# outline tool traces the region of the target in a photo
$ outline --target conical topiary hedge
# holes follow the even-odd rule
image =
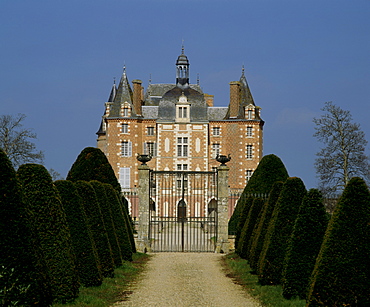
[[[290,239],[294,224],[300,208],[303,198],[306,194],[306,189],[301,179],[296,177],[291,177],[286,180],[284,184],[277,203],[272,216],[266,236],[263,249],[260,258],[258,268],[258,277],[261,284],[280,284],[281,282],[284,260],[287,247]]]
[[[111,248],[114,263],[116,268],[122,265],[122,259],[120,247],[118,241],[116,232],[116,228],[113,221],[113,213],[111,208],[113,204],[112,204],[111,200],[107,198],[107,194],[105,189],[104,184],[96,180],[93,180],[89,182],[94,189],[100,206],[104,223]]]
[[[370,276],[370,193],[366,184],[363,179],[356,177],[351,179],[345,188],[342,195],[339,200],[325,234],[323,242],[314,268],[306,306],[370,306],[370,296],[369,294]]]
[[[72,246],[70,234],[65,215],[58,193],[47,170],[42,165],[34,164],[24,164],[18,169],[17,176],[22,184],[27,205],[27,210],[31,211],[31,222],[37,231],[36,235],[43,253],[50,280],[53,298],[55,302],[66,302],[78,297],[79,286],[75,263],[75,257]]]
[[[100,206],[99,205],[95,191],[91,184],[85,181],[76,181],[75,184],[78,193],[82,200],[82,204],[86,214],[87,219],[87,223],[89,227],[96,246],[98,256],[101,267],[101,272],[104,277],[110,277],[114,276],[114,265],[112,253],[106,229],[105,228],[104,222]]]
[[[235,239],[235,250],[238,255],[240,255],[241,251],[239,245],[242,233],[242,230],[244,225],[247,220],[250,209],[252,206],[254,198],[252,197],[246,197],[246,199],[242,202],[244,203],[242,208],[241,209],[239,217],[237,221],[238,221],[238,227],[236,228]]]
[[[63,180],[59,180],[54,183],[59,192],[65,212],[71,235],[72,242],[76,257],[76,263],[79,279],[82,285],[86,287],[102,285],[102,276],[99,269],[100,264],[94,241],[92,235],[88,226],[85,212],[81,202],[82,202],[75,186],[71,181]]]
[[[280,194],[283,185],[283,181],[278,181],[274,183],[274,184],[268,198],[263,207],[260,220],[259,220],[257,228],[254,231],[252,235],[250,247],[248,260],[249,264],[252,269],[252,271],[257,272],[257,268],[261,252],[263,248],[264,242],[271,217]]]
[[[22,192],[20,185],[16,177],[16,173],[10,161],[4,152],[0,148],[0,276],[0,284],[1,302],[3,306],[16,306],[16,301],[18,306],[50,306],[52,302],[52,297],[47,270],[38,245],[33,245],[32,237],[34,237],[29,218],[29,214],[26,210]]]
[[[121,192],[121,187],[109,162],[104,153],[100,149],[91,147],[86,147],[88,148],[83,149],[72,166],[67,176],[67,180],[75,181],[80,180],[87,181],[96,180],[105,183],[111,184],[117,191],[117,192]]]
[[[280,158],[273,154],[271,154],[263,157],[260,162],[244,189],[244,190],[234,210],[234,212],[229,222],[229,233],[232,234],[239,230],[237,228],[239,224],[238,220],[245,202],[247,196],[255,194],[256,196],[264,194],[268,194],[272,188],[273,184],[277,181],[285,181],[288,177],[288,173],[285,167]]]
[[[296,220],[286,254],[283,273],[283,296],[288,299],[295,297],[302,299],[306,299],[307,295],[309,279],[314,267],[316,258],[319,252],[328,222],[328,217],[323,203],[322,194],[316,189],[311,189],[303,199],[298,216]]]
[[[249,244],[251,236],[252,236],[253,230],[256,225],[258,218],[259,215],[261,211],[265,201],[261,198],[255,198],[250,209],[246,220],[242,229],[242,231],[240,239],[239,244],[238,244],[240,252],[239,253],[240,257],[244,259],[248,259],[249,254],[248,253]]]
[[[104,186],[108,200],[111,206],[112,214],[114,221],[117,237],[121,252],[122,256],[122,259],[128,261],[132,261],[132,248],[129,235],[128,226],[129,228],[128,222],[125,218],[126,213],[122,210],[119,199],[118,194],[111,185],[104,184]]]
[[[137,252],[135,244],[134,235],[134,224],[132,218],[129,214],[128,206],[128,202],[126,198],[122,195],[122,196],[118,198],[120,199],[122,208],[123,208],[124,212],[126,212],[125,216],[127,223],[128,227],[127,227],[129,234],[130,241],[131,245],[132,253],[136,253]]]

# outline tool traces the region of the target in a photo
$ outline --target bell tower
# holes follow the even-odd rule
[[[182,52],[180,56],[178,56],[176,63],[176,70],[177,68],[176,75],[176,86],[182,89],[190,88],[189,87],[189,67],[190,65],[187,57],[184,53],[184,46],[182,46]]]

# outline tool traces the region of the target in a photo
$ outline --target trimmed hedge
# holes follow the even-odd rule
[[[244,190],[240,198],[235,207],[234,212],[230,219],[229,224],[229,233],[231,234],[241,230],[237,228],[239,224],[238,220],[245,203],[246,197],[252,194],[268,194],[272,188],[273,184],[277,181],[285,181],[288,177],[288,173],[285,167],[280,158],[273,154],[271,154],[263,157],[260,162],[244,189]]]
[[[83,149],[72,166],[67,176],[67,180],[75,181],[80,180],[87,181],[96,180],[105,183],[111,184],[117,191],[117,192],[121,192],[121,188],[119,183],[113,170],[106,156],[99,148],[88,147]]]
[[[21,187],[16,177],[16,173],[10,161],[4,152],[0,148],[0,272],[1,276],[0,281],[0,301],[3,306],[12,306],[17,301],[18,305],[27,306],[50,306],[52,302],[52,296],[50,286],[50,281],[46,272],[46,267],[42,257],[39,257],[41,253],[37,245],[33,246],[33,230],[29,222],[29,214],[26,210]]]
[[[25,199],[27,203],[27,209],[31,212],[30,221],[35,227],[37,237],[41,247],[50,280],[53,298],[54,302],[66,302],[72,300],[78,296],[79,289],[79,285],[75,263],[75,257],[71,241],[70,232],[67,223],[65,213],[63,209],[59,195],[48,172],[44,166],[36,164],[24,164],[18,169],[17,176],[21,182],[24,190]]]
[[[71,234],[72,243],[76,257],[77,272],[82,285],[86,287],[102,285],[102,277],[99,269],[100,263],[93,238],[87,224],[87,218],[81,202],[82,202],[75,186],[71,181],[63,180],[59,180],[54,183],[59,192],[66,215],[67,220]]]
[[[124,215],[128,226],[127,228],[129,235],[132,251],[132,253],[136,253],[137,252],[135,244],[134,235],[134,228],[135,226],[133,222],[132,218],[129,214],[128,207],[128,202],[126,198],[122,195],[120,198],[121,204],[123,209],[126,214]]]
[[[257,272],[257,268],[261,252],[262,251],[265,238],[271,217],[279,196],[283,185],[283,181],[279,181],[274,183],[274,184],[268,198],[263,207],[260,219],[258,223],[257,228],[254,229],[251,240],[249,255],[248,259],[250,266],[254,272]]]
[[[274,284],[276,285],[281,283],[283,265],[286,251],[297,215],[303,198],[306,194],[306,189],[301,179],[296,177],[292,177],[287,179],[284,184],[275,208],[269,226],[258,266],[258,276],[260,284]]]
[[[321,192],[316,189],[311,189],[303,199],[298,216],[296,220],[286,255],[285,260],[283,274],[283,296],[288,299],[295,297],[302,299],[306,299],[307,295],[309,280],[314,267],[316,258],[319,252],[328,223],[328,217],[324,206]]]
[[[351,179],[345,188],[340,198],[327,228],[322,246],[316,262],[311,281],[307,302],[307,306],[370,306],[370,300],[369,289],[370,281],[370,193],[363,179],[356,177]]]
[[[114,263],[116,268],[123,264],[122,259],[121,252],[117,237],[116,230],[113,220],[112,214],[112,210],[111,208],[112,204],[110,200],[108,200],[106,191],[103,183],[93,180],[89,182],[94,189],[100,206],[104,223],[111,248]]]
[[[244,225],[247,220],[250,209],[252,206],[254,198],[252,197],[246,197],[246,198],[243,202],[243,206],[238,219],[238,226],[236,230],[235,237],[235,251],[239,256],[241,251],[239,247],[240,239],[242,234],[242,230]]]
[[[248,259],[249,257],[248,249],[250,244],[249,244],[252,234],[257,222],[258,218],[259,215],[261,211],[265,201],[261,198],[255,198],[250,209],[246,220],[243,227],[242,232],[238,246],[239,246],[240,253],[240,257],[244,259]]]
[[[111,185],[104,184],[104,186],[108,200],[110,204],[111,208],[117,236],[118,242],[121,252],[122,258],[123,260],[132,261],[132,248],[129,236],[128,226],[129,227],[128,221],[125,218],[125,214],[124,210],[122,210],[118,194]]]
[[[82,204],[86,214],[87,219],[87,223],[90,229],[92,236],[94,240],[101,267],[100,266],[102,277],[114,277],[114,265],[112,253],[100,206],[99,205],[95,191],[91,184],[85,181],[78,181],[75,183],[78,193],[82,200]]]

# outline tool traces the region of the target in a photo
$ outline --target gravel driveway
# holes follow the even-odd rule
[[[156,253],[148,263],[147,268],[136,284],[131,286],[132,294],[128,296],[127,301],[117,303],[113,306],[133,306],[137,307],[146,306],[210,306],[214,307],[223,306],[239,307],[254,306],[261,306],[254,299],[248,296],[243,290],[241,286],[234,284],[230,278],[226,277],[222,270],[220,262],[221,254],[209,253]]]

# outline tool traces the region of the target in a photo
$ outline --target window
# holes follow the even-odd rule
[[[128,117],[128,112],[129,114],[128,110],[130,110],[126,107],[124,107],[123,110],[123,117]]]
[[[157,156],[157,146],[156,146],[157,144],[153,142],[145,142],[143,148],[144,146],[144,154],[148,154],[152,156]]]
[[[188,188],[188,177],[187,173],[178,173],[177,176],[177,189],[181,189],[183,186],[185,190],[186,189]],[[177,164],[177,170],[180,171],[187,171],[188,169],[188,165],[186,164]]]
[[[131,157],[132,153],[132,143],[129,141],[124,141],[121,146],[122,148],[122,157]]]
[[[253,135],[253,130],[251,126],[248,126],[247,129],[247,137],[252,137]]]
[[[252,116],[253,114],[252,110],[248,110],[248,119],[252,119]]]
[[[187,118],[188,116],[187,107],[179,107],[178,110],[179,110],[178,113],[178,117],[181,118]]]
[[[220,134],[220,127],[213,127],[212,133],[213,131],[213,136],[219,136]]]
[[[178,137],[177,154],[177,156],[182,157],[187,157],[188,155],[188,137]]]
[[[147,135],[152,136],[154,135],[154,127],[147,127]]]
[[[121,167],[119,170],[119,181],[122,189],[126,189],[130,188],[130,168],[128,167]]]
[[[246,158],[248,159],[252,159],[253,157],[253,145],[247,145],[246,148]]]
[[[218,154],[219,155],[220,153],[220,144],[216,143],[215,143],[213,144],[212,145],[212,158],[216,158]]]
[[[127,134],[128,132],[128,124],[124,123],[123,125],[122,123],[122,133]]]
[[[247,183],[250,179],[253,173],[253,171],[251,170],[246,170],[246,181]]]

